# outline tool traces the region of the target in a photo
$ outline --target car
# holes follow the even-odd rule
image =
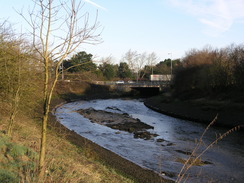
[[[124,81],[122,80],[118,80],[120,81],[116,81],[116,84],[124,84]]]

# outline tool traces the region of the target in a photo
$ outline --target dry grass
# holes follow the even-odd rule
[[[192,164],[192,166],[202,166],[206,164],[201,160],[201,158],[198,159],[192,158],[188,160],[189,159],[178,158],[177,157],[176,162],[179,162],[183,164],[188,163],[188,164]]]
[[[66,135],[62,133],[62,136],[56,134],[56,132],[49,130],[47,138],[48,140],[47,150],[46,171],[45,180],[41,181],[46,183],[53,182],[62,182],[69,183],[84,182],[89,183],[110,182],[114,183],[125,182],[133,182],[126,178],[96,161],[96,155],[90,150],[88,146],[84,148],[79,148],[63,138],[61,137]],[[18,144],[21,144],[28,147],[34,151],[39,153],[40,141],[40,121],[34,121],[28,117],[19,115],[15,123],[13,131],[13,136],[11,141]],[[36,167],[26,167],[17,169],[20,182],[37,182]],[[3,131],[6,126],[4,118],[0,122],[1,131]],[[37,165],[38,158],[37,156],[34,160]],[[0,167],[1,170],[4,167]]]

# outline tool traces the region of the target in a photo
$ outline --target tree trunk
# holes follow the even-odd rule
[[[43,180],[44,179],[45,167],[45,163],[46,147],[46,142],[47,126],[48,114],[46,110],[45,113],[43,117],[42,124],[42,128],[41,143],[41,147],[39,157],[40,155],[39,160],[39,182]]]

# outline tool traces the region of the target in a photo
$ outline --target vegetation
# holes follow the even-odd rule
[[[108,63],[105,62],[99,66],[99,69],[102,73],[105,80],[111,80],[117,77],[118,67],[119,66]]]
[[[92,54],[82,51],[72,56],[70,59],[64,60],[62,68],[64,72],[65,79],[72,79],[87,80],[91,79],[112,81],[117,80],[126,80],[124,81],[133,80],[149,80],[151,74],[158,74],[167,75],[171,74],[171,61],[173,70],[181,65],[180,59],[173,60],[167,59],[156,64],[158,58],[154,52],[149,54],[145,53],[140,54],[135,51],[129,50],[122,58],[120,64],[112,64],[112,57],[103,58],[99,61],[103,62],[98,66],[95,62]]]
[[[72,73],[75,72],[90,72],[88,71],[94,72],[96,69],[97,68],[95,63],[92,62],[92,58],[93,56],[92,54],[88,54],[84,51],[82,51],[71,57],[70,59],[66,60],[63,61],[63,69],[66,70],[67,70]]]
[[[0,26],[0,42],[0,74],[1,78],[0,83],[0,165],[0,182],[12,183],[23,182],[100,182],[133,182],[121,176],[112,169],[105,166],[97,161],[95,153],[87,146],[80,148],[65,139],[67,132],[61,131],[56,131],[50,125],[47,129],[47,144],[45,166],[45,171],[42,180],[39,179],[38,174],[39,159],[41,136],[41,122],[43,111],[41,107],[43,103],[42,99],[43,93],[43,66],[37,53],[32,49],[30,45],[23,37],[15,35],[7,21]],[[54,123],[55,119],[49,117],[49,122]],[[79,93],[85,92],[83,86],[81,91],[76,91]],[[54,99],[58,100],[58,95],[54,95]],[[54,72],[49,72],[52,79]],[[50,71],[52,71],[52,67],[49,67]],[[51,61],[50,66],[54,65]]]
[[[128,50],[130,51],[126,52],[122,58],[122,62],[126,62],[133,73],[137,81],[143,79],[145,75],[148,70],[148,68],[152,70],[153,67],[156,63],[158,59],[155,53],[153,52],[150,54],[145,53],[147,52],[141,53],[141,54],[136,51]],[[147,79],[149,79],[148,77]]]
[[[11,26],[8,22],[4,22],[0,27],[0,79],[0,95],[1,109],[2,113],[8,115],[8,126],[7,133],[10,137],[12,135],[12,131],[14,124],[15,118],[18,112],[24,108],[28,108],[35,107],[36,103],[33,102],[33,100],[38,100],[39,95],[33,96],[33,98],[28,97],[32,92],[36,92],[38,88],[39,81],[37,80],[41,78],[39,64],[32,61],[35,56],[35,54],[29,50],[31,50],[30,46],[22,37],[18,38],[13,32]]]
[[[132,72],[129,67],[129,65],[125,62],[120,62],[118,69],[118,77],[123,79],[128,78],[132,78]]]
[[[31,149],[19,144],[11,142],[11,140],[1,132],[0,133],[0,149],[1,153],[0,158],[0,181],[8,183],[9,182],[14,182],[18,183],[20,181],[18,180],[27,181],[29,178],[28,182],[35,182],[35,177],[31,177],[35,170],[36,170],[37,164],[37,153],[32,150]]]
[[[122,176],[112,169],[105,166],[99,162],[96,154],[88,145],[84,145],[82,149],[64,138],[70,134],[62,130],[55,130],[55,128],[49,126],[47,136],[47,143],[46,168],[44,177],[42,182],[48,183],[51,182],[109,182],[107,183],[114,182],[114,183],[121,182],[132,182],[132,181]],[[12,138],[7,137],[3,132],[6,126],[5,118],[1,117],[0,150],[0,180],[7,183],[14,182],[25,182],[27,183],[38,182],[38,156],[40,148],[41,120],[38,118],[34,119],[22,114],[20,112],[16,118],[16,124],[13,129],[14,135]],[[41,115],[37,113],[37,117]]]
[[[60,74],[60,67],[64,60],[82,44],[89,42],[92,43],[96,43],[99,34],[96,33],[98,26],[97,22],[90,26],[89,21],[87,17],[87,13],[83,14],[80,13],[82,5],[76,4],[75,0],[71,0],[69,3],[61,2],[57,5],[51,0],[44,1],[40,0],[37,0],[33,9],[29,14],[29,18],[21,14],[30,26],[32,30],[33,47],[38,56],[38,61],[43,64],[44,70],[43,104],[42,129],[41,146],[39,160],[39,177],[41,181],[44,177],[45,167],[46,148],[47,134],[47,126],[53,92]],[[53,78],[49,77],[53,68],[54,72]],[[83,20],[83,24],[79,23]],[[62,33],[59,32],[61,29]],[[54,36],[59,35],[61,36]]]
[[[154,70],[154,74],[171,74],[171,60],[172,62],[172,69],[174,70],[180,66],[181,66],[181,62],[180,59],[173,60],[169,59],[164,59],[166,60],[162,61],[155,65],[156,66],[152,69]]]
[[[190,50],[183,59],[182,65],[175,70],[174,74],[175,74],[173,83],[175,95],[184,97],[186,96],[182,96],[187,93],[192,93],[188,95],[195,96],[191,94],[193,93],[196,95],[201,95],[202,97],[215,94],[237,92],[242,92],[244,88],[243,80],[244,66],[244,45],[232,45],[221,49],[214,49],[210,47],[205,48],[201,50]]]

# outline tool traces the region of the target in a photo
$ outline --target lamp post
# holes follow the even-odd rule
[[[171,61],[171,80],[172,78],[172,53],[168,53],[168,55],[171,55],[171,59],[170,57]]]

